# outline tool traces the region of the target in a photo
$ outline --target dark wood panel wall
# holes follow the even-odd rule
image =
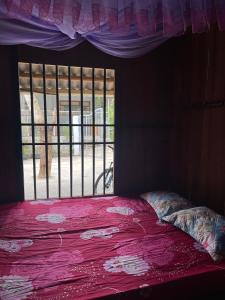
[[[23,174],[20,161],[21,161],[21,155],[20,138],[21,140],[19,125],[19,119],[20,113],[19,109],[17,71],[17,52],[16,47],[0,46],[0,202],[14,202],[23,199]]]
[[[15,47],[1,47],[0,98],[1,107],[0,114],[0,133],[1,137],[0,158],[0,202],[18,201],[23,199],[21,167],[20,133],[19,126],[19,100],[17,90],[17,56],[20,61],[26,61],[40,63],[72,65],[92,67],[116,68],[116,139],[115,162],[115,193],[121,195],[136,194],[151,189],[168,188],[168,163],[169,131],[170,125],[168,117],[169,103],[168,98],[170,86],[168,76],[170,69],[166,67],[168,50],[163,46],[141,58],[135,59],[120,59],[104,54],[89,44],[85,43],[73,49],[62,52],[51,51],[23,46]]]
[[[0,120],[1,145],[0,150],[0,202],[18,201],[23,199],[19,121],[19,103],[17,89],[17,55],[20,60],[41,63],[75,65],[94,67],[107,67],[116,69],[116,139],[115,192],[120,195],[137,194],[143,191],[167,188],[178,192],[190,198],[197,203],[209,205],[222,213],[224,208],[225,186],[225,107],[215,108],[208,108],[198,107],[202,102],[225,100],[225,34],[214,28],[209,33],[192,35],[190,34],[171,40],[142,58],[134,59],[117,59],[102,53],[87,43],[73,49],[63,52],[57,52],[22,46],[16,47],[1,47],[0,98],[1,103]]]
[[[138,61],[128,64],[124,68],[120,70],[119,87],[120,95],[118,98],[119,103],[117,103],[119,109],[118,116],[119,137],[118,154],[118,163],[122,167],[116,166],[120,172],[120,187],[119,191],[125,193],[138,194],[144,191],[159,189],[168,189],[168,170],[169,172],[168,156],[169,134],[171,125],[168,114],[169,110],[169,97],[170,79],[169,75],[171,69],[166,67],[168,62],[164,46],[151,53]]]
[[[208,108],[201,105],[202,102],[225,101],[225,33],[214,28],[208,33],[193,35],[189,34],[175,40],[168,45],[174,54],[173,81],[171,108],[170,116],[174,123],[174,127],[171,131],[170,150],[170,188],[180,192],[199,204],[205,204],[215,209],[219,212],[223,212],[225,200],[225,106]]]

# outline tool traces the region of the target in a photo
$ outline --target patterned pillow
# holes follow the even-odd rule
[[[156,213],[159,218],[160,219],[161,219],[165,216],[169,215],[177,211],[193,207],[189,201],[183,198],[177,194],[176,193],[168,192],[162,192],[158,191],[156,192],[151,192],[145,193],[140,195],[140,197],[144,199],[152,206]]]
[[[225,218],[206,207],[194,207],[194,208],[182,210],[174,213],[168,216],[163,217],[163,220],[173,224],[182,230],[187,233],[200,243],[201,243],[215,261],[219,261],[225,257]]]

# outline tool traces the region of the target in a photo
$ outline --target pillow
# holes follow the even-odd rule
[[[140,195],[141,198],[145,200],[152,206],[156,213],[159,219],[161,219],[165,216],[172,214],[174,212],[184,209],[189,208],[194,206],[187,200],[178,195],[178,194],[170,192],[162,192],[156,191],[158,192],[151,192],[145,193]]]
[[[173,224],[188,234],[192,237],[197,241],[203,245],[203,246],[215,261],[219,261],[225,257],[225,218],[212,210],[206,207],[196,207],[187,209],[176,212],[168,216],[163,217],[163,220]]]

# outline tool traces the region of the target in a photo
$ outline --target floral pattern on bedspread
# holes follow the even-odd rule
[[[53,283],[61,280],[65,281],[70,280],[73,276],[72,268],[77,264],[82,263],[84,260],[82,253],[78,250],[74,250],[70,251],[64,251],[56,252],[49,256],[44,257],[41,255],[36,256],[35,263],[32,270],[32,275],[35,279],[32,283],[37,287],[44,283],[48,284]],[[34,261],[32,257],[30,258],[20,259],[12,263],[10,270],[10,274],[12,275],[27,276],[29,268],[28,266],[33,265]]]
[[[23,218],[24,214],[24,209],[22,208],[17,208],[15,204],[15,207],[12,207],[13,208],[9,210],[10,212],[10,214],[7,213],[7,209],[6,211],[4,210],[0,211],[0,227],[8,223],[10,223],[18,221]],[[8,206],[10,207],[12,206]]]
[[[47,200],[48,204],[42,200],[21,203],[13,205],[2,206],[0,214],[0,300],[34,300],[38,299],[47,300],[51,299],[68,300],[97,298],[141,288],[142,297],[149,296],[156,285],[182,278],[204,274],[222,272],[225,277],[225,263],[214,263],[208,254],[190,237],[170,224],[159,222],[153,210],[145,200],[113,196],[79,199]]]
[[[25,277],[13,275],[8,275],[10,276],[4,276],[0,277],[0,299],[7,300],[21,300],[25,299],[30,295],[32,294],[33,286],[31,281]]]
[[[62,214],[58,214],[46,213],[48,214],[44,214],[36,216],[36,218],[34,218],[38,221],[42,221],[40,222],[46,221],[46,222],[55,224],[56,223],[63,223],[65,220],[65,216]]]
[[[116,233],[120,231],[118,227],[108,227],[110,228],[102,229],[92,230],[88,230],[80,234],[81,239],[86,240],[91,239],[95,237],[104,238],[102,239],[110,238],[112,237],[114,233]]]
[[[69,206],[64,204],[60,206],[50,207],[49,211],[50,211],[51,213],[62,214],[67,218],[78,218],[85,217],[91,214],[91,212],[94,208],[94,206],[90,204],[83,203],[83,204],[78,203],[77,205],[74,204]]]
[[[163,236],[163,237],[155,239],[155,237],[150,235],[147,235],[141,239],[137,240],[125,240],[120,242],[115,245],[116,252],[121,255],[136,255],[144,258],[146,262],[148,262],[150,265],[155,264],[160,266],[167,265],[173,260],[174,256],[174,254],[171,247],[169,246],[173,245],[173,240]],[[164,249],[163,255],[159,256],[157,252],[159,248]]]
[[[11,253],[18,252],[24,247],[28,247],[32,245],[33,243],[33,241],[29,239],[24,239],[26,240],[20,239],[22,240],[0,240],[0,249],[2,249],[6,251]]]
[[[116,273],[124,272],[124,273],[137,276],[145,275],[146,273],[150,268],[147,262],[141,258],[137,256],[125,255],[121,256],[119,256],[112,258],[108,260],[104,263],[104,269],[109,272]]]
[[[130,215],[134,214],[134,210],[132,208],[123,206],[113,206],[115,207],[110,207],[106,208],[106,211],[110,213],[113,213],[123,215]]]

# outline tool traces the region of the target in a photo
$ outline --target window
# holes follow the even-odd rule
[[[113,184],[114,180],[114,111],[115,71],[111,69],[92,68],[69,66],[38,64],[19,62],[19,78],[23,158],[24,190],[26,200],[56,197],[66,197],[113,194],[114,190]]]
[[[75,113],[77,111],[79,115],[80,106],[80,102],[78,101],[72,101],[71,104],[71,110]],[[61,100],[60,103],[60,110],[63,111],[69,111],[69,105],[67,101],[65,101]],[[83,101],[83,108],[84,112],[90,113],[90,101]]]

